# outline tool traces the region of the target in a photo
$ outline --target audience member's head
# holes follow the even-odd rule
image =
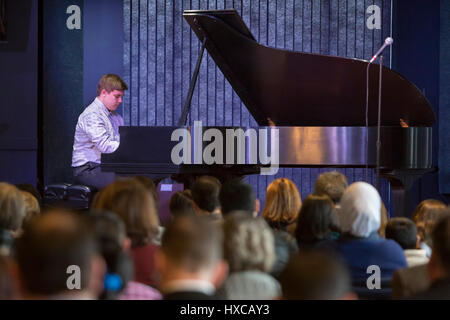
[[[386,227],[385,234],[386,239],[391,239],[397,242],[404,250],[409,249],[417,249],[417,230],[415,225],[413,221],[407,218],[403,217],[396,217],[391,219],[390,219]]]
[[[25,230],[32,221],[34,219],[40,215],[40,207],[38,201],[31,193],[24,191],[22,191],[22,195],[24,200],[25,206],[25,216],[23,220],[22,227]]]
[[[27,192],[28,192],[34,196],[38,202],[38,203],[41,208],[42,204],[42,197],[40,193],[33,185],[26,183],[20,183],[22,184],[17,184],[16,187],[20,190]]]
[[[335,171],[327,172],[321,174],[317,179],[314,186],[314,194],[317,195],[323,195],[323,194],[327,195],[331,198],[334,203],[339,203],[342,196],[344,192],[348,185],[346,177],[342,173]]]
[[[233,211],[237,211],[238,210],[250,212],[252,213],[256,211],[256,206],[257,200],[255,194],[251,185],[241,180],[237,179],[231,179],[224,183],[221,188],[219,196],[221,207],[221,211],[224,216]]]
[[[133,264],[131,260],[124,250],[125,244],[127,240],[125,224],[115,213],[104,211],[91,212],[89,217],[92,223],[99,250],[106,262],[107,272],[105,276],[104,289],[99,298],[105,300],[116,299],[124,289],[127,283],[133,279],[134,273]]]
[[[184,215],[195,215],[196,213],[192,197],[191,191],[187,189],[183,191],[179,191],[174,194],[173,195],[170,200],[169,207],[172,217],[176,217]]]
[[[105,268],[103,260],[99,257],[91,225],[77,215],[62,211],[51,211],[33,221],[26,232],[16,241],[16,255],[21,281],[21,286],[26,297],[36,298],[96,298],[102,289],[103,279]],[[74,288],[79,290],[69,290]]]
[[[271,227],[277,229],[281,229],[290,225],[296,222],[302,203],[299,191],[294,183],[290,179],[284,178],[279,178],[270,183],[267,188],[265,206],[262,215]]]
[[[331,252],[311,251],[304,251],[292,257],[281,275],[280,280],[284,299],[291,300],[326,300],[349,299],[354,299],[355,297],[351,290],[351,282],[349,273],[345,265],[336,257]]]
[[[305,200],[302,205],[299,215],[296,230],[296,237],[299,247],[303,244],[311,244],[326,239],[326,237],[330,235],[333,222],[336,218],[334,210],[334,205],[330,198],[326,195],[318,195],[310,194]]]
[[[338,211],[339,226],[341,233],[347,233],[355,237],[365,238],[370,236],[373,232],[377,232],[380,226],[380,221],[381,199],[376,189],[371,185],[365,182],[355,182],[346,189],[341,199],[340,203],[341,207]]]
[[[147,190],[138,182],[132,179],[119,179],[100,191],[93,204],[93,209],[111,211],[119,215],[125,223],[128,236],[131,240],[133,247],[144,246],[150,243],[157,234],[159,223],[159,219],[155,207],[153,198]]]
[[[219,286],[226,274],[226,265],[223,261],[223,251],[222,246],[223,234],[220,228],[212,222],[201,217],[193,216],[181,216],[170,221],[166,228],[162,238],[161,249],[156,256],[156,264],[161,276],[160,288],[163,293],[168,283],[174,280],[193,280],[193,279],[206,281],[216,286]]]
[[[159,197],[157,192],[157,188],[153,181],[153,180],[148,177],[144,176],[135,176],[134,179],[141,183],[150,193],[152,195],[156,208],[158,208]]]
[[[193,184],[191,191],[193,200],[197,208],[201,210],[198,211],[203,211],[209,213],[219,210],[220,207],[219,196],[221,185],[218,179],[214,177],[210,176],[202,176],[197,178]]]
[[[434,227],[437,221],[442,218],[446,211],[447,207],[443,202],[436,200],[432,199],[428,199],[423,201],[417,206],[412,215],[412,219],[416,225],[417,231],[421,241],[425,242],[429,246],[433,247],[431,234]]]
[[[254,218],[246,214],[228,216],[223,225],[224,235],[224,256],[228,263],[231,272],[257,270],[265,272],[269,272],[271,269],[275,260],[274,238],[271,229],[263,219]]]
[[[385,230],[389,220],[389,214],[385,206],[383,201],[381,201],[380,220],[380,228],[378,229],[378,233],[381,237],[385,238]]]
[[[443,278],[448,279],[450,278],[450,212],[446,211],[448,212],[442,216],[440,220],[438,220],[432,233],[433,250],[428,267],[430,275],[431,281],[435,281]]]
[[[26,208],[22,193],[18,188],[10,184],[0,182],[0,229],[12,231],[17,231],[22,225],[23,220],[26,212]]]

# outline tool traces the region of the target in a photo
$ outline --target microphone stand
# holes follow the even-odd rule
[[[379,64],[379,83],[378,104],[378,110],[377,129],[377,133],[376,154],[376,188],[380,193],[380,159],[381,141],[380,137],[381,131],[381,107],[382,101],[381,103],[382,91],[382,79],[383,55],[380,55]]]

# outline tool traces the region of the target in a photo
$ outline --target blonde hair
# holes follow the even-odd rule
[[[224,256],[228,263],[231,272],[259,270],[265,272],[269,272],[274,264],[276,257],[273,234],[270,228],[264,220],[259,218],[254,218],[246,214],[236,214],[226,218],[223,225],[224,235]]]
[[[40,215],[40,207],[37,199],[30,193],[26,191],[21,191],[23,198],[25,206],[25,216],[23,220],[22,227],[25,230],[30,223],[30,222]]]
[[[10,184],[6,183],[0,183],[0,228],[12,231],[18,230],[22,225],[23,220],[25,216],[25,205],[23,197],[21,191],[16,187]]]
[[[97,87],[97,96],[100,96],[102,90],[106,90],[109,93],[115,90],[123,91],[128,90],[128,88],[126,84],[118,75],[112,74],[105,74],[100,80]]]
[[[299,191],[294,183],[290,179],[284,178],[279,178],[270,183],[267,189],[265,206],[262,215],[264,218],[272,228],[280,229],[295,222],[299,214],[302,203]]]
[[[141,183],[133,179],[117,180],[106,187],[94,198],[93,209],[100,210],[106,210],[114,212],[120,216],[125,223],[128,237],[131,239],[133,247],[140,246],[144,246],[151,242],[158,232],[159,220],[153,198]]]
[[[431,235],[435,225],[438,221],[446,213],[447,207],[443,202],[437,200],[431,199],[421,201],[414,211],[412,217],[412,219],[416,225],[418,235],[419,235],[421,240],[428,244],[430,246],[432,246],[432,240]]]

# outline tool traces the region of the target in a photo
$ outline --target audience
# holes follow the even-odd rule
[[[329,252],[323,252],[319,250],[303,251],[293,256],[287,265],[280,277],[280,281],[283,293],[282,298],[288,300],[336,300],[340,299],[345,300],[356,299],[356,295],[352,293],[349,273],[345,265],[340,259]]]
[[[187,189],[188,190],[180,191],[176,192],[170,199],[169,208],[172,218],[174,218],[185,215],[196,215],[196,211],[195,209],[191,191]]]
[[[227,264],[223,261],[222,247],[223,235],[218,225],[202,217],[190,216],[182,216],[174,219],[170,221],[163,236],[161,248],[158,252],[156,260],[161,277],[159,288],[162,293],[165,300],[206,300],[217,299],[216,290],[222,283],[227,274]]]
[[[29,228],[16,242],[16,257],[19,270],[21,288],[23,297],[27,299],[97,299],[102,290],[105,271],[105,264],[98,252],[92,228],[82,219],[77,215],[62,211],[51,211],[33,221]]]
[[[219,193],[219,197],[221,208],[222,215],[225,217],[226,215],[233,214],[239,212],[241,213],[246,212],[250,215],[255,217],[259,214],[260,205],[259,201],[256,197],[253,190],[252,186],[245,182],[239,179],[231,179],[223,184]]]
[[[417,206],[412,215],[412,219],[416,225],[418,234],[420,238],[420,245],[422,249],[426,250],[427,254],[427,258],[431,256],[431,249],[432,245],[431,232],[433,230],[434,226],[439,219],[443,217],[448,207],[442,202],[437,200],[432,199],[428,199],[423,201]]]
[[[412,296],[412,299],[430,300],[431,299],[441,299],[450,300],[450,215],[447,214],[438,221],[432,232],[432,238],[433,248],[432,255],[428,264],[428,272],[431,284],[431,286],[425,291],[416,295]]]
[[[337,171],[330,171],[332,172],[327,172],[320,174],[316,181],[314,185],[314,195],[326,195],[330,197],[330,198],[335,204],[339,203],[344,192],[348,185],[347,178],[341,173]]]
[[[124,222],[115,213],[104,211],[91,212],[90,219],[93,225],[96,239],[101,253],[106,263],[107,271],[104,282],[104,289],[99,299],[142,300],[156,300],[161,299],[160,293],[149,286],[133,281],[134,273],[134,267],[132,262],[126,251],[130,248],[130,240],[126,235],[126,230]]]
[[[305,249],[309,249],[318,246],[323,243],[328,241],[337,239],[338,235],[331,230],[333,223],[337,218],[334,211],[334,205],[330,198],[326,195],[318,195],[310,194],[305,200],[302,205],[298,218],[296,231],[295,233],[298,246],[300,250]]]
[[[158,196],[153,181],[146,177],[119,179],[96,194],[89,216],[83,216],[59,209],[41,213],[38,192],[31,186],[0,183],[0,299],[110,299],[133,300],[180,299],[184,300],[223,299],[354,299],[357,293],[360,298],[381,299],[392,289],[392,298],[431,299],[450,299],[450,211],[444,203],[432,199],[421,201],[411,218],[390,218],[376,189],[363,181],[348,185],[344,174],[334,171],[321,174],[315,183],[314,191],[303,203],[295,183],[286,178],[277,179],[268,185],[262,219],[258,218],[259,202],[251,186],[240,179],[229,180],[221,186],[216,178],[208,176],[198,177],[191,190],[177,192],[170,200],[171,219],[165,231],[158,223]],[[382,290],[368,290],[365,283],[371,275],[368,266],[380,267]]]
[[[294,237],[297,218],[302,204],[298,189],[292,181],[286,178],[281,178],[273,181],[267,188],[265,206],[262,215],[272,229],[274,233],[276,256],[276,261],[271,272],[273,276],[278,277],[292,255],[298,252],[298,247]]]
[[[213,220],[219,220],[222,218],[219,199],[219,194],[221,186],[219,180],[214,177],[208,176],[202,176],[197,178],[193,184],[191,192],[194,204],[196,211],[199,216],[204,216]]]
[[[258,218],[256,219],[246,214],[240,215],[236,214],[227,218],[223,224],[224,236],[224,256],[228,263],[230,272],[229,276],[225,281],[220,291],[221,296],[226,299],[245,300],[273,299],[280,296],[281,292],[279,282],[269,274],[275,261],[275,252],[273,235],[270,228],[263,219]]]
[[[19,231],[22,226],[22,223],[26,213],[26,207],[22,193],[19,189],[12,185],[7,183],[0,183],[0,255],[8,255],[10,254],[14,244],[14,234]]]
[[[138,182],[132,179],[119,179],[100,191],[93,204],[93,210],[104,210],[114,212],[120,216],[124,222],[126,227],[127,235],[131,240],[131,254],[135,269],[134,280],[141,283],[154,287],[157,285],[157,279],[154,268],[154,256],[158,246],[151,241],[158,235],[159,220],[154,203],[154,199],[146,189]]]
[[[420,240],[417,234],[417,231],[413,221],[407,218],[400,217],[396,218],[392,218],[387,225],[386,230],[386,239],[391,239],[395,241],[403,248],[407,262],[409,267],[428,263],[428,259],[426,256],[426,251],[420,248]]]
[[[376,265],[380,268],[382,280],[391,279],[392,275],[396,270],[407,266],[406,259],[402,249],[395,241],[386,239],[380,237],[377,232],[380,226],[380,218],[381,200],[377,190],[370,184],[363,182],[356,182],[349,186],[344,193],[340,203],[342,207],[338,210],[339,226],[342,233],[339,239],[332,245],[342,256],[348,265],[353,282],[365,281],[368,277],[367,270],[369,266]]]

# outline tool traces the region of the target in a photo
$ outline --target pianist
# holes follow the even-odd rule
[[[100,166],[101,153],[111,153],[117,150],[120,142],[119,131],[119,126],[123,126],[123,118],[115,111],[122,102],[124,91],[128,89],[127,85],[119,76],[112,74],[106,74],[100,80],[97,87],[97,97],[79,116],[75,131],[72,160],[73,174],[75,183],[81,184],[100,189],[112,182],[115,178],[115,174],[108,172],[102,172]]]

